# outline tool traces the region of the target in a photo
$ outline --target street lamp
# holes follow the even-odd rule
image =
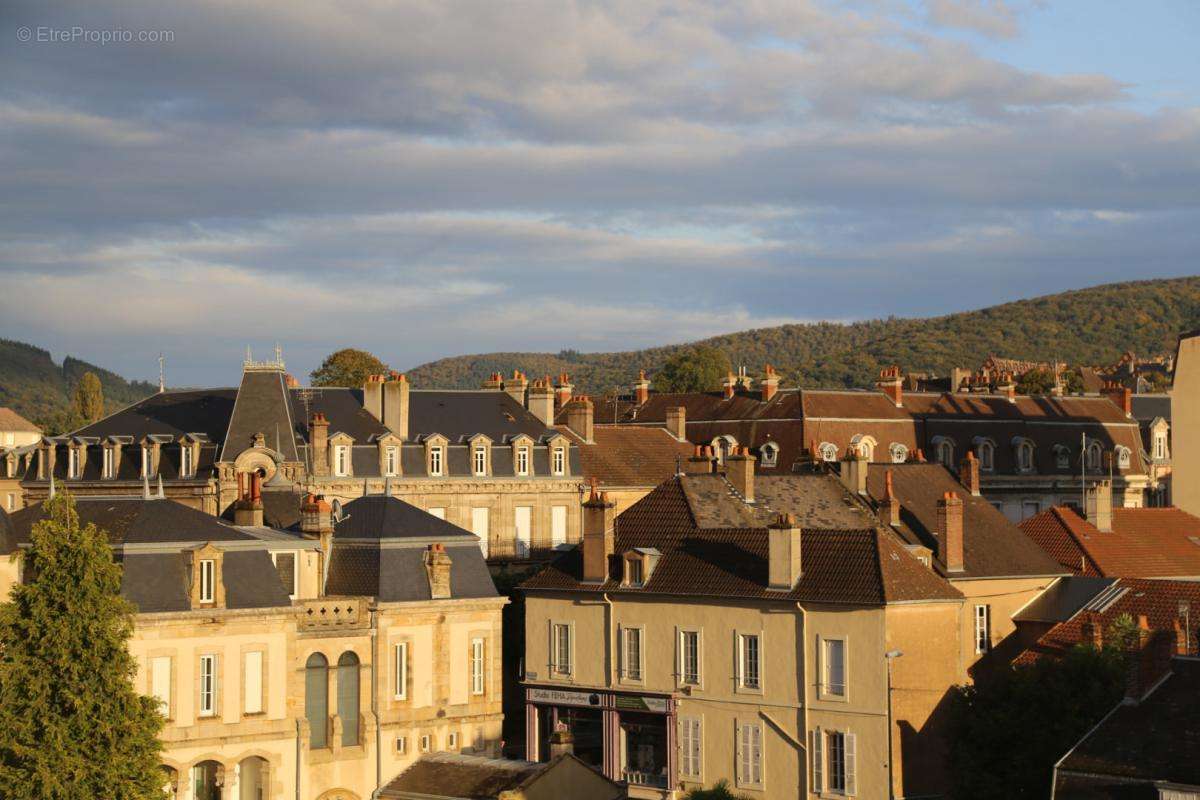
[[[884,653],[887,666],[887,709],[888,763],[888,794],[889,800],[894,800],[893,732],[892,715],[892,662],[904,654],[899,648]]]

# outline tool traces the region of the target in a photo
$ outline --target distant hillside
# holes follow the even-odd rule
[[[68,408],[75,385],[85,372],[91,371],[99,377],[103,390],[106,412],[117,409],[153,393],[157,390],[157,386],[147,382],[137,381],[131,382],[112,372],[72,357],[66,357],[61,365],[55,364],[49,352],[22,342],[0,339],[0,406],[8,406],[32,421],[41,423]]]
[[[976,367],[989,355],[1036,361],[1062,360],[1072,364],[1101,365],[1113,363],[1128,349],[1141,356],[1172,352],[1178,332],[1200,327],[1200,277],[1113,284],[1009,303],[979,310],[932,318],[872,320],[847,324],[827,323],[779,326],[728,334],[693,343],[715,346],[726,352],[734,365],[744,364],[755,374],[768,362],[781,371],[786,385],[872,387],[881,367],[895,362],[907,371],[929,371],[944,376],[953,366]],[[448,358],[424,364],[407,372],[418,387],[474,388],[494,370],[508,374],[518,368],[532,378],[568,372],[579,391],[598,393],[629,384],[641,368],[651,373],[686,344],[614,353],[495,353]]]

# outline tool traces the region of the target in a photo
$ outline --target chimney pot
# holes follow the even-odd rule
[[[569,403],[567,410],[567,424],[570,429],[585,442],[590,444],[594,442],[594,409],[591,399],[585,396],[580,396]]]
[[[965,456],[960,462],[959,473],[960,481],[968,493],[973,496],[981,496],[980,462],[972,450],[968,450]]]
[[[1112,508],[1112,486],[1111,481],[1101,480],[1085,491],[1085,514],[1088,522],[1101,532],[1111,532],[1113,515]]]
[[[791,591],[802,576],[802,532],[793,514],[780,514],[768,528],[768,569],[769,589],[779,591]]]
[[[726,478],[738,494],[749,504],[755,503],[755,457],[749,454],[748,448],[741,448],[739,452],[726,456]]]
[[[590,497],[583,504],[583,581],[589,583],[603,583],[609,578],[609,561],[615,550],[615,505],[608,500],[607,493],[597,493],[596,483],[593,479]]]
[[[881,370],[880,379],[877,385],[880,390],[892,400],[896,407],[903,407],[903,377],[899,366],[893,365]]]
[[[635,403],[640,406],[648,401],[650,392],[650,382],[646,377],[645,370],[639,370],[638,379],[634,382],[633,387]]]
[[[937,506],[937,520],[938,556],[948,572],[961,572],[964,568],[964,534],[963,503],[956,492],[946,491]]]

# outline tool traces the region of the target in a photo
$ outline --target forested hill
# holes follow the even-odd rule
[[[782,372],[785,386],[872,387],[881,367],[895,362],[908,371],[931,371],[943,376],[954,366],[977,367],[989,354],[1025,360],[1063,360],[1071,364],[1102,365],[1114,362],[1127,350],[1144,357],[1173,351],[1177,333],[1200,327],[1200,281],[1200,277],[1119,283],[1013,302],[978,310],[933,318],[872,320],[846,324],[830,323],[788,325],[727,334],[688,344],[617,353],[495,353],[447,358],[421,365],[407,372],[416,387],[472,388],[493,372],[520,369],[531,378],[568,372],[579,391],[595,393],[629,385],[640,368],[651,373],[679,349],[698,344],[715,346],[756,375],[767,362]]]
[[[154,393],[158,387],[147,382],[129,381],[114,373],[68,355],[61,365],[56,364],[48,351],[22,342],[0,339],[0,406],[9,406],[26,418],[39,423],[69,408],[71,395],[78,380],[86,372],[93,372],[100,379],[106,410],[112,411]]]

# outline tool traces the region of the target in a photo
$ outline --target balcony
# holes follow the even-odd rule
[[[666,789],[668,783],[666,775],[658,773],[644,772],[626,769],[628,770],[623,770],[623,780],[628,784],[632,786],[640,786],[653,788]]]
[[[367,627],[369,620],[369,597],[328,597],[318,599],[303,600],[298,604],[299,626],[301,631],[310,631],[333,630],[340,631]]]

